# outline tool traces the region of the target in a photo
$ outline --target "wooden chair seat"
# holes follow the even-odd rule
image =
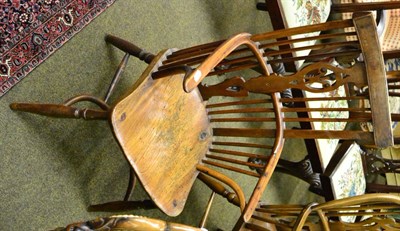
[[[173,75],[159,79],[153,80],[150,74],[156,69],[156,65],[166,56],[158,55],[149,66],[139,81],[137,87],[126,97],[115,105],[112,110],[111,121],[114,133],[127,159],[134,169],[141,183],[157,206],[164,212],[171,216],[177,216],[183,209],[189,192],[198,174],[196,166],[206,154],[211,141],[211,131],[205,107],[201,96],[198,90],[187,93],[182,90],[183,80],[183,74]]]

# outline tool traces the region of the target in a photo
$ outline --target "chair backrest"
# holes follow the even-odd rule
[[[392,145],[391,134],[386,134],[390,124],[390,115],[381,112],[389,112],[389,106],[387,102],[388,93],[383,59],[376,33],[376,26],[371,15],[365,15],[351,20],[337,21],[303,27],[282,30],[251,36],[251,40],[260,43],[259,48],[264,49],[264,57],[273,58],[267,61],[269,64],[290,62],[301,60],[311,65],[306,65],[303,69],[292,75],[283,77],[274,75],[267,78],[252,78],[245,80],[238,77],[228,79],[219,85],[207,86],[198,86],[205,99],[215,96],[232,96],[243,97],[250,92],[265,94],[282,91],[287,88],[294,88],[310,92],[331,92],[345,84],[358,92],[351,91],[344,97],[332,97],[323,99],[311,98],[280,99],[281,102],[293,101],[298,102],[333,100],[361,100],[368,99],[371,103],[371,108],[345,108],[337,111],[361,111],[371,116],[375,126],[375,142],[368,138],[371,134],[358,133],[357,137],[336,132],[336,138],[358,139],[363,138],[365,142],[369,142],[381,147]],[[195,65],[200,63],[224,41],[207,44],[176,52],[166,62],[160,69],[169,68],[179,65]],[[220,62],[215,64],[215,68],[206,75],[209,77],[239,70],[258,67],[257,60],[251,55],[243,54],[250,49],[238,49]],[[285,130],[285,137],[313,138],[317,138],[316,132],[301,131]],[[280,55],[300,50],[313,50],[310,55],[287,58],[279,58]],[[297,34],[311,33],[317,31],[328,32],[321,35],[298,39],[295,38]],[[314,109],[288,108],[283,112],[296,112],[300,110],[310,112]],[[356,32],[330,32],[354,26]],[[346,41],[345,38],[351,35],[357,35],[358,39],[354,41]],[[288,49],[272,50],[281,45],[291,45]],[[337,118],[331,119],[311,119],[309,121],[324,120],[341,121]],[[317,40],[316,45],[307,45],[309,40]],[[361,121],[356,118],[349,118],[342,121]],[[301,120],[285,118],[285,121],[297,122]],[[319,138],[328,138],[325,132]],[[333,110],[334,109],[319,109],[314,111]],[[366,86],[369,90],[360,93]],[[288,39],[275,41],[275,40],[288,37]],[[238,57],[233,56],[242,54]]]
[[[311,203],[305,206],[299,205],[272,205],[260,204],[251,220],[242,226],[242,230],[268,230],[263,228],[267,223],[275,225],[280,230],[302,230],[307,227],[310,230],[396,230],[400,228],[400,223],[397,221],[400,214],[400,197],[388,194],[366,194],[358,196],[335,200],[320,204],[316,203]]]
[[[172,52],[153,75],[155,79],[178,72],[185,72],[184,89],[188,92],[197,86],[205,102],[212,129],[213,141],[205,157],[197,167],[200,172],[218,179],[233,188],[238,199],[231,199],[232,194],[226,194],[233,203],[239,204],[243,212],[242,220],[248,220],[270,178],[280,154],[284,138],[326,138],[349,139],[381,147],[392,146],[393,140],[390,128],[391,122],[387,100],[388,94],[385,72],[374,20],[371,15],[365,14],[350,20],[340,21],[270,32],[256,35],[241,34],[228,39]],[[333,121],[348,122],[373,121],[375,131],[351,130],[345,131],[341,128],[329,131],[312,129],[304,130],[287,128],[284,123],[305,121],[309,122]],[[288,88],[295,88],[312,92],[331,92],[341,86],[359,90],[363,94],[340,97],[320,98],[305,98],[281,99],[278,92]],[[309,108],[302,106],[290,108],[283,108],[281,103],[290,101],[306,103],[312,101],[328,101],[345,100],[370,100],[371,108]],[[302,60],[310,64],[293,75],[284,77],[269,73],[271,68],[266,67],[264,61],[269,64],[290,62]],[[332,118],[298,118],[289,115],[300,111],[310,113],[314,111],[318,112],[353,111],[362,112],[362,116],[350,116],[344,119]],[[238,179],[230,173],[256,177],[254,187],[240,187],[253,190],[247,198],[235,181],[230,179]],[[311,55],[287,58],[279,58],[280,54],[291,53],[296,50],[312,50],[317,53]],[[316,31],[329,32],[316,36],[296,39],[297,34],[311,33]],[[330,32],[334,30],[340,30],[347,27],[355,27],[357,32]],[[323,40],[324,44],[307,45],[309,40]],[[345,41],[348,35],[356,35],[359,39],[355,41]],[[273,50],[283,44],[290,45],[288,49]],[[261,68],[261,75],[249,69]],[[332,64],[333,59],[344,65]],[[288,39],[276,41],[281,38]]]

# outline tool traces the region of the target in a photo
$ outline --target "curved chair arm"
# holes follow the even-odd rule
[[[296,220],[295,224],[293,226],[293,230],[299,231],[303,230],[303,227],[309,215],[312,211],[312,208],[317,205],[319,204],[317,203],[314,202],[310,203],[304,207]]]
[[[209,177],[203,173],[200,173],[197,178],[200,180],[216,193],[226,198],[227,200],[235,205],[240,206],[240,202],[236,194],[227,190],[223,185]]]
[[[233,189],[237,196],[240,206],[241,211],[243,211],[245,207],[246,200],[243,192],[239,185],[234,181],[228,177],[206,166],[202,165],[198,165],[196,166],[197,170],[218,180],[228,185]]]
[[[384,193],[373,193],[369,194],[365,194],[346,198],[329,201],[319,205],[316,206],[312,209],[318,210],[320,209],[325,210],[345,206],[356,206],[364,204],[375,203],[381,203],[396,204],[399,208],[400,206],[400,197],[396,195],[392,194]]]
[[[232,37],[219,46],[212,54],[191,73],[185,77],[184,82],[184,89],[186,92],[190,92],[197,87],[199,83],[203,80],[214,67],[224,59],[233,51],[238,47],[242,45],[247,45],[254,54],[259,62],[262,68],[263,74],[267,76],[269,73],[265,62],[262,54],[259,50],[256,44],[250,39],[251,35],[247,33],[242,33]]]
[[[279,101],[280,99],[280,93],[272,93],[271,97],[275,110],[276,126],[276,130],[275,141],[273,147],[271,151],[271,155],[267,164],[263,170],[255,188],[252,194],[242,215],[242,219],[247,222],[251,217],[257,206],[259,202],[263,192],[269,181],[271,177],[280,158],[283,149],[284,143],[284,130],[285,126],[283,120],[283,114],[281,110],[282,107]]]

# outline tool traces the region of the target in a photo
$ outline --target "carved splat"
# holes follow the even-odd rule
[[[334,91],[339,87],[346,84],[358,90],[363,89],[367,84],[367,80],[363,71],[365,68],[363,63],[357,63],[349,68],[338,67],[325,63],[322,62],[313,64],[307,66],[300,71],[290,76],[282,76],[274,73],[269,76],[260,76],[247,81],[240,77],[234,77],[217,84],[209,86],[205,85],[199,85],[199,89],[205,101],[214,96],[222,96],[243,97],[248,96],[249,92],[270,94],[268,93],[281,92],[293,88],[317,93]]]
[[[345,84],[349,84],[355,86],[360,89],[367,85],[367,80],[363,74],[364,64],[358,63],[349,68],[338,67],[322,62],[312,64],[307,66],[300,71],[290,76],[281,76],[274,74],[267,76],[261,76],[247,81],[244,86],[249,92],[260,93],[265,93],[280,92],[289,88],[293,88],[317,93],[322,92],[330,92]]]
[[[205,85],[198,85],[198,87],[202,96],[204,100],[208,100],[210,98],[214,96],[223,96],[240,97],[244,97],[248,96],[248,91],[244,88],[245,80],[241,77],[233,77],[231,78],[226,80],[218,84],[212,85],[211,86]]]
[[[396,173],[400,172],[400,162],[399,160],[387,159],[377,155],[376,153],[372,152],[367,152],[365,155],[365,164],[367,168],[367,174],[377,174],[392,173]]]

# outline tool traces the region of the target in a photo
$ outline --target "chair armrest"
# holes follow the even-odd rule
[[[269,75],[267,67],[262,54],[255,43],[250,39],[251,35],[247,33],[242,33],[232,37],[219,46],[210,56],[191,73],[189,75],[185,76],[183,85],[186,92],[190,92],[197,87],[200,82],[206,77],[211,70],[215,67],[233,51],[238,47],[242,45],[247,45],[256,57],[260,64],[264,75]]]

